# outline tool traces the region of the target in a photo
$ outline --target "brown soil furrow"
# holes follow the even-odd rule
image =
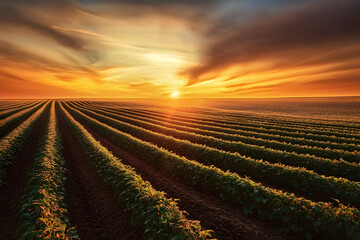
[[[125,213],[117,198],[111,188],[102,179],[97,173],[94,167],[89,161],[87,157],[81,150],[80,146],[75,137],[67,125],[58,105],[57,106],[57,115],[61,134],[63,149],[63,153],[66,164],[67,171],[66,194],[66,201],[69,211],[70,222],[76,227],[78,233],[82,240],[87,240],[110,239],[114,240],[119,239],[143,239],[143,230],[139,227],[135,228],[130,225],[131,213]]]
[[[149,181],[157,190],[166,192],[169,197],[179,200],[178,204],[181,209],[187,211],[190,219],[199,220],[203,228],[214,230],[213,236],[221,240],[246,239],[252,240],[261,239],[294,239],[276,231],[270,223],[263,222],[253,217],[244,215],[243,210],[240,206],[228,204],[209,194],[200,192],[171,178],[171,176],[161,171],[142,160],[125,151],[115,144],[103,137],[87,125],[81,122],[89,132],[115,155],[121,159],[123,163],[134,167],[137,173],[141,175],[143,179]]]
[[[22,149],[18,154],[13,164],[7,168],[4,184],[0,188],[0,237],[2,240],[15,239],[16,220],[21,208],[22,198],[27,180],[27,173],[31,168],[36,150],[47,121],[49,114],[49,108],[46,108],[36,124]]]

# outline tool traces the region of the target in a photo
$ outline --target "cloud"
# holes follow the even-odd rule
[[[14,66],[14,65],[40,72],[45,71],[51,74],[63,76],[76,75],[85,76],[97,83],[102,83],[100,74],[90,66],[99,60],[96,52],[90,49],[91,38],[86,35],[71,32],[58,27],[73,22],[81,21],[84,16],[80,13],[85,11],[79,5],[69,0],[50,1],[42,0],[27,1],[23,0],[4,0],[0,2],[0,32],[4,32],[9,33],[10,38],[0,37],[0,56],[4,65]],[[23,35],[22,40],[11,42],[11,36]],[[37,52],[31,47],[35,45],[37,51],[42,48],[50,54],[46,55],[41,52]],[[63,81],[65,78],[57,78]],[[44,43],[43,46],[38,43]]]
[[[223,27],[223,24],[215,23],[208,35],[208,39],[205,49],[202,63],[181,73],[181,75],[188,78],[187,86],[208,80],[205,75],[217,73],[234,66],[245,66],[250,63],[267,61],[272,63],[271,69],[292,67],[337,62],[337,55],[346,60],[353,59],[359,59],[359,53],[348,51],[349,47],[358,47],[360,38],[360,1],[350,0],[339,1],[332,0],[328,1],[316,1],[303,7],[299,7],[291,11],[284,11],[271,16],[266,16],[260,19],[254,19],[245,25]],[[331,53],[335,49],[344,48],[344,52]],[[239,71],[239,75],[243,74]]]
[[[24,50],[20,47],[14,45],[0,40],[0,57],[2,57],[3,66],[6,65],[20,65],[25,68],[30,69],[35,69],[38,71],[47,71],[50,73],[54,73],[54,75],[65,75],[76,74],[85,75],[97,83],[104,83],[101,79],[101,74],[94,70],[80,63],[74,58],[69,55],[64,53],[62,54],[67,61],[64,63],[60,62],[38,55],[35,53]],[[70,79],[69,77],[66,78]]]
[[[80,93],[75,89],[68,89],[60,87],[56,87],[50,86],[45,83],[34,82],[2,70],[0,68],[0,94],[1,98],[35,98],[44,97],[48,98],[61,97],[75,96]]]
[[[28,80],[18,76],[12,74],[4,71],[0,70],[0,78],[5,78],[18,81],[21,82],[28,82]]]
[[[72,64],[58,62],[48,57],[41,56],[34,52],[26,50],[16,45],[0,40],[0,57],[2,57],[4,61],[10,63],[19,65],[28,66],[29,68],[41,70],[58,71],[62,70],[67,71],[73,69]]]
[[[55,1],[43,0],[0,0],[0,63],[1,77],[8,80],[14,78],[14,85],[21,88],[20,79],[49,82],[49,88],[59,85],[69,88],[82,89],[84,94],[104,96],[111,93],[116,97],[121,92],[130,96],[157,96],[163,94],[168,95],[170,90],[187,82],[187,86],[195,86],[181,89],[191,96],[209,95],[213,93],[220,97],[235,94],[280,94],[287,88],[309,92],[305,87],[313,87],[326,89],[326,78],[331,86],[339,85],[344,91],[348,91],[343,86],[356,86],[356,69],[360,67],[360,14],[360,2],[356,0],[304,0],[300,1],[272,0],[184,0],[180,1],[160,0],[59,0]],[[173,54],[181,59],[177,64],[170,64]],[[148,56],[156,56],[149,60]]]
[[[100,15],[106,17],[112,16],[118,19],[137,20],[149,17],[164,17],[164,25],[171,24],[172,20],[176,20],[187,25],[191,30],[201,32],[211,22],[217,7],[223,1],[230,1],[228,0],[183,0],[179,1],[159,0],[95,0],[91,1],[81,1],[84,5],[95,6],[98,4],[102,6],[102,12],[99,12]]]
[[[155,8],[161,6],[207,6],[218,2],[218,0],[195,0],[197,1],[191,0],[174,1],[164,0],[106,0],[103,2],[109,2],[121,4],[126,4],[142,6],[149,6]]]
[[[278,96],[282,97],[289,96],[327,96],[342,95],[344,96],[357,95],[360,88],[360,83],[359,79],[360,71],[356,69],[352,69],[354,70],[342,74],[340,78],[337,74],[335,74],[325,77],[308,77],[306,81],[288,81],[280,83],[248,87],[247,88],[231,89],[224,92],[222,94],[231,95],[250,96],[252,95],[269,97],[267,96]]]
[[[82,39],[64,33],[54,28],[39,21],[35,20],[29,16],[24,12],[18,9],[11,7],[2,7],[0,10],[0,25],[4,27],[18,27],[16,28],[22,27],[32,31],[42,36],[46,37],[55,41],[61,45],[78,51],[83,51],[85,48],[85,41]]]

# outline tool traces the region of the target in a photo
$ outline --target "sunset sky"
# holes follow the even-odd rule
[[[218,98],[340,96],[360,95],[360,0],[184,0],[180,1],[160,0],[60,0],[0,0],[0,98],[11,98],[96,97],[101,98]]]

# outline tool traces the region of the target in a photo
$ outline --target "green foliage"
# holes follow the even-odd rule
[[[34,104],[33,102],[31,103],[21,104],[21,105],[14,108],[10,108],[9,110],[3,111],[0,113],[0,119],[3,119],[12,115],[21,111],[32,107],[39,104],[39,102],[35,102]]]
[[[340,141],[336,138],[321,140],[318,139],[314,140],[311,135],[309,137],[305,132],[295,136],[287,136],[287,131],[283,131],[280,133],[268,132],[262,132],[267,126],[260,125],[266,119],[260,118],[254,122],[257,125],[250,127],[243,124],[251,120],[247,119],[239,118],[238,117],[226,120],[226,116],[222,114],[220,119],[211,114],[211,118],[196,114],[182,113],[182,116],[175,115],[171,115],[171,118],[166,114],[161,113],[148,110],[131,109],[131,110],[115,108],[116,109],[110,111],[130,113],[138,117],[145,116],[149,116],[153,119],[157,119],[164,120],[164,118],[169,122],[186,126],[195,127],[202,129],[226,133],[257,138],[273,140],[280,142],[293,144],[297,145],[312,146],[325,149],[331,149],[343,151],[360,151],[360,146],[353,143],[354,139],[359,138],[358,133],[359,126],[355,126],[348,130],[351,133],[356,131],[357,135],[352,136],[352,141],[345,143],[340,140]],[[315,128],[318,129],[325,125],[322,123],[312,122],[311,129]],[[338,130],[331,125],[330,125],[330,131]],[[279,124],[274,124],[272,128],[276,130]],[[285,124],[290,121],[286,121],[283,123],[286,127],[290,126]],[[109,107],[105,109],[109,112]],[[303,129],[302,125],[300,130]],[[271,121],[275,121],[272,118]],[[341,128],[339,131],[343,131]],[[338,142],[330,141],[334,140]],[[346,125],[348,128],[349,124]]]
[[[61,152],[60,136],[57,127],[54,102],[51,105],[49,121],[35,155],[34,163],[29,174],[22,205],[20,212],[17,234],[17,239],[80,239],[77,234],[75,228],[70,228],[70,223],[67,214],[66,205],[64,201],[65,189],[64,185],[65,177],[64,161]]]
[[[0,140],[0,185],[1,185],[4,180],[5,176],[5,171],[6,167],[13,163],[16,157],[16,155],[20,150],[24,144],[30,133],[42,114],[43,114],[46,107],[50,106],[44,102],[34,109],[39,109],[35,113],[13,130],[10,133]]]
[[[204,191],[210,192],[218,196],[225,201],[241,204],[244,208],[245,213],[256,214],[261,213],[262,217],[266,218],[278,223],[278,226],[285,231],[297,232],[307,236],[314,236],[318,235],[330,239],[353,239],[360,234],[360,213],[358,209],[353,208],[342,205],[335,207],[332,204],[320,202],[314,202],[301,198],[297,198],[292,194],[286,193],[262,186],[262,185],[233,173],[223,171],[213,166],[206,166],[200,163],[181,157],[147,142],[142,141],[130,135],[117,130],[89,117],[77,110],[68,108],[71,113],[86,124],[100,132],[109,139],[134,155],[167,172],[175,178]]]
[[[42,107],[45,103],[46,102],[42,102],[32,107],[27,108],[21,111],[9,116],[8,117],[1,120],[0,121],[0,132],[1,134],[5,132],[9,127],[17,122],[19,122],[23,121],[32,114]]]
[[[292,167],[281,164],[272,164],[268,162],[244,157],[236,153],[225,152],[217,149],[211,148],[205,145],[191,143],[189,141],[177,139],[171,136],[154,132],[134,125],[107,117],[105,115],[112,116],[102,111],[103,115],[97,114],[93,111],[81,109],[90,116],[119,130],[125,132],[145,141],[153,143],[176,153],[207,165],[214,165],[224,170],[230,170],[244,176],[245,175],[255,180],[267,183],[275,186],[284,187],[290,190],[300,192],[304,195],[326,201],[331,201],[333,198],[338,199],[345,204],[349,204],[356,207],[360,207],[360,184],[343,178],[327,177],[305,169],[305,168]],[[132,123],[147,125],[145,123],[133,120]],[[172,136],[177,136],[174,132]],[[121,120],[125,119],[120,117]]]
[[[304,167],[310,170],[314,170],[315,172],[329,176],[340,177],[355,181],[360,181],[360,164],[347,162],[340,160],[331,160],[308,155],[285,152],[278,150],[270,149],[260,146],[252,145],[239,142],[226,141],[209,136],[206,136],[194,133],[156,125],[143,121],[123,116],[120,116],[100,111],[104,115],[115,117],[123,122],[127,122],[131,124],[135,124],[140,127],[145,128],[151,131],[158,132],[168,136],[172,136],[179,139],[187,140],[191,142],[201,144],[218,149],[234,152],[260,160],[261,159],[273,163],[280,163],[291,166],[300,167]],[[84,109],[82,110],[93,116],[98,116],[91,111]],[[94,112],[99,112],[96,108]]]
[[[174,200],[166,198],[164,193],[157,191],[151,186],[149,182],[145,182],[132,168],[124,164],[110,152],[92,137],[90,133],[80,124],[71,117],[68,112],[62,108],[66,117],[66,120],[80,144],[84,152],[88,155],[91,162],[95,165],[96,169],[106,182],[112,186],[121,203],[126,204],[126,210],[131,211],[133,215],[132,222],[135,225],[140,224],[144,226],[145,230],[145,235],[147,239],[208,239],[210,236],[210,231],[206,231],[202,230],[199,221],[191,221],[186,219],[183,212],[179,210],[178,206]]]
[[[93,110],[97,112],[112,117],[114,112],[118,116],[124,117],[129,121],[140,120],[157,125],[164,126],[168,128],[172,128],[179,130],[217,138],[222,140],[238,142],[265,147],[271,149],[284,151],[289,153],[310,154],[319,157],[337,160],[341,160],[342,159],[349,162],[360,162],[360,154],[357,152],[351,152],[338,149],[331,149],[314,146],[307,146],[305,141],[302,145],[290,143],[282,141],[263,139],[260,137],[251,136],[251,134],[245,135],[239,133],[227,128],[216,127],[209,125],[196,123],[186,120],[181,121],[167,118],[165,122],[163,117],[151,116],[144,114],[131,113],[127,111],[121,110],[112,111],[106,108],[101,108],[93,109],[93,108],[89,110]],[[247,154],[251,154],[251,152],[247,152]],[[234,149],[230,149],[232,152]]]

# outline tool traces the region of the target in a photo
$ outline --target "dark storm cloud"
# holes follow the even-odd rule
[[[254,61],[271,59],[283,68],[286,68],[288,63],[293,66],[310,64],[313,61],[317,61],[319,65],[323,62],[329,62],[328,55],[323,53],[328,52],[333,49],[350,47],[359,45],[360,35],[360,1],[354,0],[346,0],[342,1],[317,1],[307,6],[290,11],[279,13],[273,16],[266,16],[261,19],[252,20],[248,25],[235,26],[227,26],[225,29],[221,23],[216,23],[210,32],[207,46],[204,51],[204,58],[203,63],[182,73],[184,75],[188,77],[188,86],[204,80],[201,78],[207,74],[213,72],[220,71],[230,66],[237,65]],[[349,58],[356,59],[360,57],[360,53],[348,52],[338,53],[345,59]],[[334,63],[338,60],[334,58]]]

